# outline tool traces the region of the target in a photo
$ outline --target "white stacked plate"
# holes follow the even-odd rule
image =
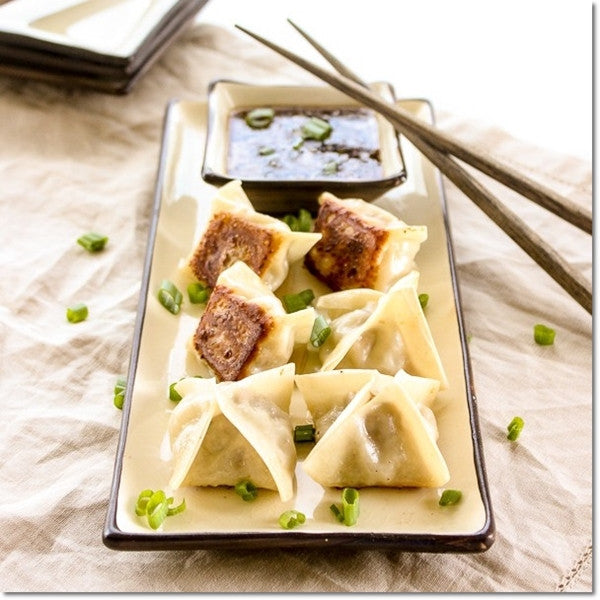
[[[208,0],[44,0],[10,0],[0,5],[0,74],[23,78],[31,78],[71,85],[88,87],[110,93],[127,93],[203,6]]]

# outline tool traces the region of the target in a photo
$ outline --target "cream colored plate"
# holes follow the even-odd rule
[[[181,313],[175,317],[160,305],[155,295],[163,277],[183,285],[176,269],[181,258],[188,256],[216,189],[204,182],[200,175],[206,128],[206,104],[176,101],[170,104],[167,113],[156,196],[156,210],[149,237],[149,247],[130,368],[121,435],[104,538],[105,545],[117,549],[172,549],[209,547],[324,546],[338,544],[442,552],[485,551],[493,542],[494,528],[482,458],[480,438],[465,339],[457,303],[442,187],[438,172],[403,138],[402,142],[408,177],[407,181],[376,202],[411,224],[427,224],[429,236],[416,258],[421,275],[420,291],[430,294],[426,314],[449,379],[449,389],[439,394],[434,408],[440,433],[439,444],[452,476],[446,487],[460,489],[464,495],[458,506],[441,508],[438,504],[441,489],[363,489],[360,493],[360,519],[353,528],[336,522],[328,506],[340,500],[340,491],[323,489],[301,472],[303,448],[300,444],[296,498],[284,505],[275,492],[262,491],[256,501],[246,504],[229,488],[206,489],[184,488],[173,492],[177,504],[184,497],[188,508],[182,513],[166,519],[160,530],[154,531],[133,512],[137,496],[144,488],[167,489],[171,471],[167,424],[173,404],[168,398],[168,385],[186,374],[186,341],[197,325],[200,310],[184,302]],[[289,532],[278,527],[278,515],[291,507],[306,513],[306,524]],[[428,101],[407,99],[399,104],[420,118],[431,121],[433,115]]]

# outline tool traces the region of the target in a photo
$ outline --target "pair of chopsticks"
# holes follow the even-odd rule
[[[592,284],[568,263],[528,225],[509,209],[456,161],[458,159],[472,166],[587,233],[592,233],[592,213],[497,161],[428,124],[417,119],[407,111],[372,92],[366,84],[346,66],[288,18],[288,22],[341,74],[339,76],[236,24],[237,28],[337,89],[381,114],[450,180],[465,194],[583,307],[592,314]]]

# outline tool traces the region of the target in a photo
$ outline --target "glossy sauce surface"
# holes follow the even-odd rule
[[[233,113],[229,117],[228,161],[227,170],[230,176],[242,179],[305,180],[331,179],[336,180],[369,180],[384,177],[380,159],[378,125],[373,113],[365,109],[304,109],[275,109],[275,116],[269,126],[263,129],[252,128],[245,121],[246,111]],[[311,116],[328,121],[332,128],[330,135],[323,141],[302,138],[302,127]]]

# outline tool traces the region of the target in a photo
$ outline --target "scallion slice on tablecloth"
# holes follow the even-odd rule
[[[516,441],[520,435],[524,426],[524,421],[521,417],[515,416],[511,421],[507,427],[507,438],[512,441]]]
[[[534,327],[534,339],[537,344],[542,345],[551,345],[554,343],[555,335],[555,330],[543,324],[536,324]]]
[[[77,303],[72,305],[66,309],[66,316],[67,320],[71,323],[77,323],[86,320],[88,316],[89,311],[87,306],[83,303]]]
[[[108,237],[104,235],[94,232],[90,232],[81,236],[77,239],[77,243],[90,252],[97,252],[103,250],[105,246],[108,241]]]

